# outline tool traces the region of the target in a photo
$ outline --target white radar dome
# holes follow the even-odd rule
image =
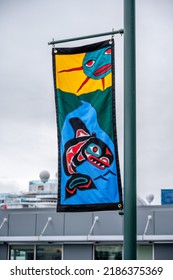
[[[152,194],[148,194],[146,197],[147,202],[150,204],[151,204],[151,203],[154,199],[154,195]]]
[[[42,182],[45,183],[49,180],[50,176],[50,173],[48,171],[44,170],[40,172],[39,176]]]

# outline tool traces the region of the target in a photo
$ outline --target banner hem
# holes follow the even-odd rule
[[[79,205],[58,205],[57,208],[57,212],[89,212],[102,211],[106,211],[110,210],[115,211],[124,209],[123,208],[123,203],[121,202],[117,203],[108,203],[100,204],[102,203],[97,204]]]

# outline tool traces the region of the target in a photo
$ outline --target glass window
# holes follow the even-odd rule
[[[154,259],[152,257],[152,245],[138,245],[137,248],[137,259],[140,260],[150,260]]]
[[[38,187],[38,191],[43,191],[44,189],[44,185],[39,185]]]
[[[122,246],[120,245],[96,245],[95,248],[95,260],[121,260],[122,258]]]
[[[34,246],[32,245],[13,245],[11,246],[10,247],[10,254],[9,259],[12,260],[33,260],[34,258]]]
[[[62,246],[60,245],[38,245],[36,248],[36,259],[39,260],[61,260],[62,258]]]

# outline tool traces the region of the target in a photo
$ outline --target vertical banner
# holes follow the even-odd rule
[[[58,136],[59,159],[58,170],[58,198],[57,211],[86,211],[117,210],[122,209],[122,194],[119,165],[115,116],[115,88],[114,65],[114,40],[101,42],[76,48],[53,48],[52,52],[53,58],[53,63],[56,109],[57,116]]]

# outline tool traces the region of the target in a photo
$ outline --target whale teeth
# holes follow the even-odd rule
[[[106,166],[103,162],[101,163],[102,162],[95,160],[97,159],[91,158],[90,157],[90,162],[91,162],[100,168],[104,169]]]

